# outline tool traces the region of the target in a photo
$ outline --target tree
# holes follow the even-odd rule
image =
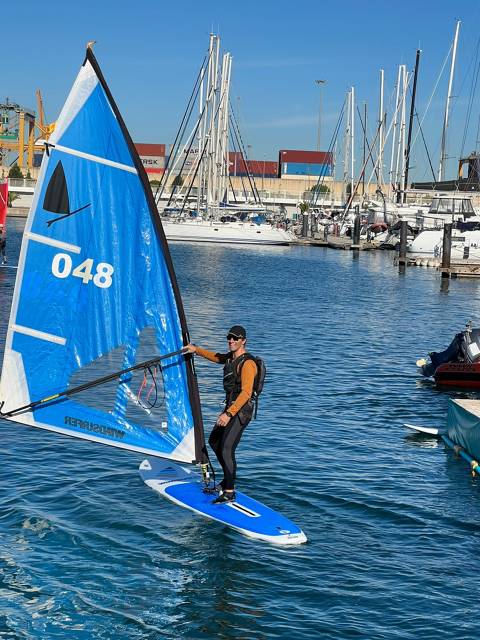
[[[174,179],[172,185],[175,187],[179,187],[183,186],[184,182],[184,180],[180,173]]]
[[[311,204],[305,201],[303,201],[298,204],[301,214],[307,213],[309,209],[310,205]]]
[[[7,206],[10,207],[12,206],[13,201],[19,198],[19,195],[16,193],[9,191],[8,193],[8,197]]]
[[[8,175],[9,178],[16,179],[23,179],[23,174],[21,170],[16,163],[10,168]]]
[[[328,186],[324,184],[316,184],[318,185],[314,185],[311,189],[312,192],[325,193],[330,193],[330,190]]]

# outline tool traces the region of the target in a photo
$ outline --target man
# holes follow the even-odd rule
[[[224,410],[219,416],[209,438],[209,444],[215,453],[224,473],[224,478],[219,484],[221,491],[219,495],[213,502],[217,504],[233,502],[235,498],[236,461],[235,452],[243,432],[250,421],[253,413],[253,405],[252,398],[255,380],[258,370],[255,360],[246,352],[246,333],[245,328],[239,325],[235,325],[229,331],[227,337],[229,352],[225,354],[215,353],[192,344],[188,344],[188,352],[196,354],[212,362],[224,365],[223,380],[224,389],[226,394]]]

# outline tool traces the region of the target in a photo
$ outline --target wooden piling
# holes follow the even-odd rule
[[[360,216],[359,207],[358,204],[355,208],[355,212],[354,225],[352,235],[352,242],[351,249],[359,249],[360,245]]]
[[[402,220],[400,230],[400,245],[399,256],[398,261],[399,265],[405,265],[407,262],[406,254],[407,248],[407,238],[408,228],[406,220]]]
[[[303,213],[302,216],[302,237],[307,238],[308,236],[308,217],[309,217],[307,213]]]
[[[444,278],[450,278],[451,249],[452,235],[452,223],[445,223],[444,226],[443,243],[442,254],[441,277]]]

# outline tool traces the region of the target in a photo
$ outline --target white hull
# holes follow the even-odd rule
[[[451,257],[452,261],[466,258],[476,260],[480,259],[480,230],[468,231],[461,232],[458,230],[454,229],[452,234]],[[427,257],[440,258],[442,254],[443,242],[443,230],[427,230],[419,234],[408,248],[408,252],[409,257],[429,258]],[[465,249],[468,249],[467,256],[465,254]]]
[[[294,242],[294,238],[289,232],[274,227],[268,224],[256,224],[248,222],[234,222],[206,221],[202,220],[181,222],[162,219],[162,224],[168,241],[208,242],[215,243],[251,244],[264,245],[285,245]]]

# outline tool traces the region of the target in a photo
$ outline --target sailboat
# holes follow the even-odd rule
[[[183,147],[180,141],[188,123],[184,116],[176,142],[172,149],[167,168],[155,198],[160,208],[161,197],[170,176],[182,177],[182,170],[185,166],[187,158],[193,158],[183,186],[177,189],[174,185],[167,207],[163,208],[162,224],[168,241],[219,243],[250,245],[290,245],[296,240],[290,232],[266,222],[267,209],[262,203],[254,183],[252,187],[255,203],[229,203],[230,158],[229,147],[230,101],[229,97],[232,61],[230,53],[224,53],[220,65],[220,37],[211,33],[208,53],[203,64],[187,109],[191,114],[196,94],[198,98],[199,116]],[[240,132],[234,129],[237,139],[241,140]],[[199,148],[193,147],[195,141]],[[251,184],[253,179],[248,175]]]
[[[60,434],[149,455],[139,466],[143,478],[152,488],[178,504],[231,527],[248,536],[281,544],[296,544],[307,540],[301,529],[276,512],[238,492],[236,502],[226,506],[211,504],[212,497],[201,490],[210,481],[208,453],[205,445],[200,401],[193,359],[183,348],[190,342],[184,310],[170,252],[145,171],[91,48],[87,48],[85,60],[49,139],[23,237],[7,335],[0,384],[0,417]],[[139,376],[141,382],[138,394],[133,391]],[[148,378],[150,390],[142,396]]]

